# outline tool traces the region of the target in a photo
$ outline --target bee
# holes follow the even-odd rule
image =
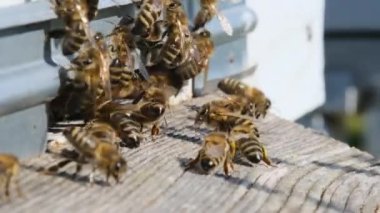
[[[96,169],[100,170],[106,174],[106,182],[109,183],[109,178],[111,175],[118,184],[120,176],[126,172],[127,168],[127,162],[121,155],[113,144],[107,143],[102,141],[97,137],[90,132],[86,130],[81,127],[71,127],[64,130],[63,134],[67,138],[70,143],[80,155],[80,156],[77,162],[77,166],[75,174],[80,172],[83,164],[88,163],[92,164],[93,168],[92,172],[89,177],[91,185],[94,181],[94,177],[93,176]]]
[[[217,131],[227,132],[228,134],[235,135],[239,133],[242,134],[246,134],[254,136],[259,137],[259,132],[256,126],[249,117],[242,116],[231,113],[226,109],[218,107],[211,105],[206,105],[198,111],[196,116],[195,123],[196,126],[200,126],[202,123],[206,123],[208,126],[216,128]]]
[[[217,6],[218,0],[200,0],[201,8],[201,9],[198,13],[194,21],[194,26],[193,31],[195,31],[199,29],[204,27],[206,23],[210,21],[216,15],[222,28],[229,36],[232,36],[233,32],[233,30],[230,23],[226,17],[219,11],[218,12]]]
[[[100,140],[100,141],[113,144],[119,149],[119,145],[116,131],[115,130],[111,125],[104,121],[100,120],[93,120],[89,122],[88,122],[83,129],[89,133],[87,134],[90,134],[94,136]]]
[[[151,66],[155,65],[158,61],[159,56],[161,52],[161,49],[164,44],[164,39],[167,34],[168,27],[167,22],[163,20],[159,20],[154,24],[149,36],[148,36],[144,38],[138,39],[137,43],[141,53],[141,57],[143,58],[144,64],[146,64],[146,66]]]
[[[208,74],[210,58],[213,55],[214,51],[214,44],[211,38],[211,34],[208,30],[204,29],[201,30],[193,33],[193,39],[196,47],[199,52],[200,58],[198,64],[200,71],[205,73],[204,81],[204,85],[206,85],[206,82],[208,78]]]
[[[268,166],[271,166],[272,164],[271,160],[269,159],[267,151],[265,147],[262,143],[260,143],[257,137],[244,137],[237,140],[236,143],[237,148],[242,154],[245,157],[252,163],[258,164],[260,161],[264,161]]]
[[[144,127],[144,126],[150,124],[154,124],[151,130],[152,135],[156,135],[159,133],[159,129],[157,125],[159,121],[164,114],[166,109],[165,105],[157,102],[144,102],[146,101],[135,104],[123,104],[111,102],[103,106],[100,110],[102,114],[104,119],[110,119],[113,126],[120,132],[119,130],[125,127],[119,126],[122,124],[116,124],[125,118],[127,118],[138,123],[140,131],[141,133]],[[119,114],[120,112],[124,116],[118,115],[112,115],[115,114]],[[116,118],[111,118],[114,116]],[[124,138],[120,136],[122,139]]]
[[[109,68],[110,72],[110,76],[111,82],[112,87],[118,87],[121,83],[121,79],[124,74],[128,76],[134,72],[134,57],[125,39],[127,38],[129,33],[125,26],[117,26],[111,34],[111,44],[110,46],[111,52],[114,56]]]
[[[183,58],[185,61],[184,63],[182,62],[176,64],[181,64],[175,69],[175,73],[184,81],[192,78],[202,72],[206,72],[206,76],[204,79],[206,83],[209,64],[209,59],[213,53],[214,45],[212,41],[210,32],[204,29],[204,30],[192,34],[192,36],[185,36],[185,44],[179,56]],[[191,46],[187,46],[187,44],[191,44]]]
[[[216,100],[207,103],[201,106],[201,111],[209,109],[213,107],[216,108],[222,108],[231,113],[235,113],[237,114],[244,115],[253,116],[254,110],[253,105],[247,98],[239,96],[231,95],[224,99]]]
[[[110,122],[114,127],[117,130],[118,134],[122,141],[120,144],[121,147],[135,148],[139,147],[141,142],[143,139],[143,137],[141,133],[141,124],[136,121],[132,119],[127,115],[121,112],[116,112],[111,114],[110,118]]]
[[[196,158],[190,161],[186,167],[186,170],[194,168],[198,170],[201,174],[209,174],[216,170],[217,167],[223,164],[224,174],[228,176],[233,169],[233,165],[232,160],[235,155],[235,151],[236,147],[235,142],[228,137],[225,133],[218,132],[214,132],[204,137],[204,142],[201,149],[200,149]]]
[[[168,32],[167,39],[160,52],[160,57],[159,55],[158,61],[162,61],[165,66],[170,69],[175,68],[179,64],[175,64],[176,60],[179,56],[182,50],[184,42],[184,35],[181,29],[181,26],[177,23],[178,24],[173,24],[169,26]]]
[[[83,10],[87,16],[87,18],[90,22],[97,15],[98,11],[98,4],[99,0],[56,0],[52,2],[56,13],[60,18],[64,18],[67,22],[69,18],[70,19],[74,19],[78,18],[72,16],[79,16],[79,14],[72,13],[79,8]]]
[[[89,14],[93,14],[93,5],[91,2],[91,11],[89,8],[88,2],[83,0],[65,0],[67,1],[55,0],[54,5],[55,11],[58,17],[62,18],[65,24],[65,34],[62,45],[62,53],[65,55],[71,55],[78,51],[85,42],[89,40],[90,35],[88,26],[89,18],[87,17]]]
[[[138,110],[137,110],[125,113],[132,119],[140,123],[141,127],[141,132],[144,126],[145,125],[154,123],[151,129],[151,136],[158,135],[160,130],[158,126],[158,123],[161,117],[164,115],[166,107],[162,104],[157,102],[144,102],[146,103],[142,103]]]
[[[249,101],[253,103],[255,108],[255,117],[258,118],[261,116],[264,117],[266,116],[267,112],[271,105],[271,101],[265,96],[263,92],[256,88],[248,86],[248,85],[243,83],[240,81],[233,79],[226,78],[218,83],[218,88],[227,94],[231,94],[246,97]]]
[[[62,47],[62,53],[65,55],[71,55],[78,51],[81,48],[82,44],[86,42],[87,40],[86,34],[83,28],[84,28],[83,23],[81,22],[73,22],[72,26],[67,26],[66,29],[66,34],[63,40]]]
[[[201,72],[201,70],[199,66],[199,56],[196,51],[198,50],[194,50],[192,54],[190,55],[194,57],[189,57],[188,60],[183,63],[177,67],[175,69],[175,74],[183,81],[193,78]]]
[[[161,88],[159,88],[155,86],[150,86],[144,91],[140,94],[140,97],[136,98],[133,103],[137,103],[141,100],[145,102],[156,102],[161,104],[165,106],[168,106],[168,102],[169,94],[168,90],[165,89],[165,85]]]
[[[97,109],[104,101],[104,90],[102,86],[100,76],[99,78],[98,72],[99,68],[95,61],[94,57],[90,53],[86,51],[82,51],[72,62],[72,66],[67,74],[68,77],[67,82],[72,85],[75,90],[82,94],[83,98],[80,99],[80,106],[85,114],[85,119],[88,120],[94,118]]]
[[[141,37],[145,37],[149,36],[153,26],[158,20],[161,15],[162,10],[163,8],[163,4],[161,0],[144,0],[141,5],[140,10],[135,21],[135,24],[132,30],[132,33],[136,35],[140,35]]]
[[[0,154],[0,180],[3,185],[4,183],[4,194],[7,200],[10,196],[10,189],[12,182],[15,186],[17,192],[19,196],[23,196],[19,184],[18,176],[19,176],[20,165],[19,161],[17,157],[11,154],[7,154],[4,153]]]

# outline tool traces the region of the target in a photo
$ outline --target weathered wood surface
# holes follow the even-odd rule
[[[236,165],[236,170],[230,178],[226,178],[219,172],[215,175],[206,176],[184,171],[182,165],[188,159],[195,156],[201,142],[201,136],[206,132],[196,133],[192,127],[193,121],[188,118],[195,114],[184,106],[172,107],[173,115],[168,117],[169,128],[155,142],[147,141],[137,149],[124,149],[123,152],[130,168],[121,185],[105,186],[100,182],[91,187],[87,185],[86,171],[82,172],[83,177],[76,180],[70,178],[74,165],[57,176],[48,176],[38,173],[32,169],[23,169],[21,176],[21,185],[26,198],[15,198],[9,203],[0,205],[1,212],[146,212],[312,212],[380,212],[380,163],[370,155],[314,131],[270,115],[266,119],[257,121],[262,136],[262,142],[266,144],[270,155],[278,166],[269,168],[262,165],[251,167],[244,165]],[[34,167],[51,165],[55,160],[47,153],[23,163]],[[200,104],[211,98],[207,97],[186,102],[187,105]],[[103,176],[98,175],[97,179],[102,180]]]

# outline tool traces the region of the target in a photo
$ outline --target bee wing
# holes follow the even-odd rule
[[[206,143],[204,149],[205,147],[205,151],[206,155],[212,158],[216,158],[223,157],[225,155],[227,148],[228,150],[227,144],[223,143],[216,144],[212,143]]]
[[[213,8],[215,10],[217,18],[218,19],[220,24],[221,24],[221,26],[226,33],[230,36],[234,35],[233,34],[233,29],[228,19],[219,11],[218,10],[214,5]]]
[[[111,87],[109,69],[109,63],[106,57],[107,56],[100,51],[99,52],[99,74],[102,82],[103,90],[104,88],[105,101],[108,101],[112,99],[111,92]]]

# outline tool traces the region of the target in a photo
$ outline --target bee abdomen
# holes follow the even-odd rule
[[[125,146],[131,148],[135,148],[139,146],[142,139],[142,136],[140,132],[141,126],[142,125],[132,119],[128,116],[122,113],[118,113],[111,116],[111,120],[113,124],[117,130],[119,135],[122,140],[121,146]]]
[[[132,33],[139,35],[143,37],[147,37],[148,36],[150,32],[149,32],[153,25],[158,19],[159,15],[160,15],[159,12],[155,11],[154,10],[153,6],[149,3],[145,3],[142,7],[139,14],[138,15],[135,26],[132,30]]]
[[[125,72],[125,70],[123,70],[122,74],[121,72],[120,82],[123,87],[131,87],[133,86],[133,82],[134,76],[133,78],[133,73],[129,72]]]
[[[194,77],[200,73],[200,70],[198,66],[194,60],[192,59],[190,59],[190,60],[186,62],[177,68],[175,72],[177,73],[177,74],[183,81],[186,80],[190,79]]]
[[[259,163],[263,157],[262,147],[260,146],[259,142],[252,138],[253,139],[245,139],[241,141],[240,145],[240,149],[245,157],[251,162],[254,163]]]
[[[239,81],[234,79],[233,79],[228,78],[224,79],[218,83],[218,88],[224,92],[224,93],[229,94],[236,94],[242,91],[247,88],[247,85],[246,85]]]
[[[122,83],[123,79],[124,81],[126,80],[129,82],[132,78],[130,73],[129,72],[130,70],[128,66],[122,64],[117,60],[115,60],[111,63],[110,68],[110,75],[111,83],[113,84],[117,84]]]
[[[65,37],[63,41],[62,47],[62,51],[64,55],[70,55],[78,51],[83,43],[87,40],[85,33],[83,29],[82,30],[79,23],[76,28],[78,29],[67,29],[69,30]]]
[[[166,65],[172,65],[175,60],[180,53],[180,49],[175,46],[177,45],[173,44],[170,44],[166,46],[167,47],[163,49],[161,53],[162,55],[162,59]]]

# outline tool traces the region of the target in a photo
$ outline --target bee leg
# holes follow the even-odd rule
[[[277,167],[274,165],[272,165],[272,163],[268,156],[267,150],[266,149],[264,145],[261,145],[263,156],[263,161],[267,164],[265,165]]]
[[[5,194],[4,192],[7,201],[9,200],[10,196],[10,188],[11,176],[9,175],[6,176],[5,189]]]
[[[111,169],[107,168],[106,175],[106,183],[109,184],[109,178],[111,174],[110,170]]]
[[[120,182],[120,180],[118,174],[115,173],[113,174],[112,175],[116,183],[119,184]]]
[[[49,175],[53,174],[57,172],[58,172],[59,169],[62,168],[71,162],[72,162],[71,160],[67,159],[65,160],[64,160],[46,169],[43,173]]]
[[[232,162],[228,159],[226,159],[223,166],[224,168],[224,173],[226,176],[230,176],[230,171],[233,171],[233,167]]]
[[[21,197],[25,197],[24,194],[21,189],[20,184],[19,178],[17,178],[19,177],[15,178],[14,182],[18,196]]]
[[[257,127],[254,127],[254,135],[259,138],[260,136],[259,131]]]
[[[236,146],[236,142],[233,140],[229,140],[230,150],[230,158],[233,159],[235,158],[236,152],[236,148],[237,150]]]
[[[77,163],[75,172],[74,173],[74,174],[72,175],[74,180],[75,179],[77,178],[79,173],[81,172],[82,168],[82,164]]]
[[[157,124],[154,124],[152,127],[151,131],[151,135],[154,136],[158,135],[160,131],[160,129]]]
[[[94,182],[94,178],[96,167],[93,167],[91,173],[89,175],[89,180],[90,186],[93,186]]]
[[[199,153],[195,159],[190,159],[190,161],[185,165],[185,169],[183,170],[187,171],[193,168],[194,168],[194,167],[199,160],[200,156]]]

